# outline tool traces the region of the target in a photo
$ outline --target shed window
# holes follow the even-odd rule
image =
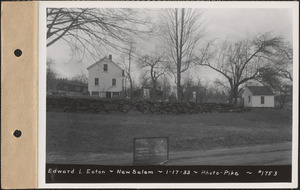
[[[248,96],[248,102],[251,102],[251,96]]]
[[[108,65],[106,64],[104,64],[103,69],[106,73],[108,70]]]
[[[99,85],[99,78],[95,78],[95,85]]]
[[[261,104],[265,104],[265,97],[263,96],[261,96]]]
[[[114,77],[112,80],[112,86],[116,86],[116,79]]]

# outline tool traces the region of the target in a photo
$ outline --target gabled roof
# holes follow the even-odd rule
[[[103,61],[104,61],[104,60],[116,65],[116,66],[122,70],[124,69],[122,68],[118,65],[118,64],[114,62],[110,59],[106,57],[105,57],[101,59],[88,67],[87,66],[87,70],[88,70],[99,63]]]
[[[274,94],[270,88],[266,86],[246,86],[250,91],[252,94],[253,95],[274,95]]]

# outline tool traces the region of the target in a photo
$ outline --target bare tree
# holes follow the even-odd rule
[[[293,90],[292,85],[283,84],[281,88],[280,87],[279,92],[276,98],[279,103],[279,106],[281,109],[285,107],[285,106],[288,101],[291,102],[292,102],[292,92]]]
[[[53,67],[55,63],[54,62],[52,59],[48,58],[47,61],[47,67],[46,74],[47,72],[46,81],[47,79],[46,83],[47,83],[46,87],[47,92],[51,90],[55,90],[56,88],[58,75],[54,69]]]
[[[167,100],[169,97],[171,90],[171,85],[169,81],[169,80],[166,75],[163,75],[162,81],[161,83],[162,89],[161,87],[162,93],[162,100]]]
[[[212,89],[211,89],[208,81],[201,80],[198,76],[196,81],[195,78],[191,77],[187,77],[189,78],[186,78],[183,84],[184,91],[184,95],[183,99],[186,101],[190,101],[193,99],[193,101],[197,102],[202,103],[208,102],[209,99],[212,94]],[[194,100],[193,93],[196,93],[196,96]]]
[[[284,43],[282,38],[278,37],[273,37],[268,34],[264,34],[253,38],[252,40],[238,41],[240,42],[232,43],[224,42],[221,46],[213,48],[213,42],[209,42],[205,48],[201,52],[196,62],[197,65],[206,66],[221,74],[226,80],[226,82],[219,82],[222,86],[228,89],[229,93],[229,103],[233,104],[237,104],[237,97],[243,86],[248,81],[256,79],[260,72],[267,68],[274,67],[274,63],[272,59],[277,56],[279,51],[282,47]]]
[[[83,55],[87,52],[95,59],[100,57],[101,49],[107,46],[112,47],[120,51],[127,48],[125,45],[129,43],[130,37],[134,35],[136,37],[151,31],[151,26],[149,20],[140,15],[137,10],[131,9],[108,9],[86,8],[47,8],[47,47],[48,47],[54,44],[59,40],[63,40],[68,43],[72,50]]]
[[[157,52],[156,50],[155,52],[153,52],[149,55],[145,55],[140,57],[138,61],[140,70],[141,69],[145,69],[146,71],[146,75],[147,73],[151,76],[150,77],[152,84],[152,89],[154,100],[156,97],[156,93],[157,89],[158,79],[165,74],[167,68],[166,66],[165,55]]]
[[[125,88],[127,87],[127,81],[129,81],[130,91],[130,98],[132,101],[133,95],[133,86],[132,69],[132,60],[134,56],[134,51],[135,53],[136,48],[135,44],[133,40],[131,40],[127,48],[127,52],[123,54],[127,54],[124,56],[128,58],[128,62],[125,61],[125,59],[124,57],[123,64],[125,79]],[[127,92],[127,90],[125,89],[126,94]]]
[[[276,65],[273,67],[265,68],[261,70],[256,80],[261,83],[271,88],[275,93],[275,99],[279,104],[279,108],[283,108],[288,101],[292,101],[292,84],[293,80],[292,71],[292,53],[291,48],[286,47],[279,52],[277,58],[273,59],[274,64]]]
[[[257,76],[256,79],[258,82],[266,86],[267,86],[276,91],[276,90],[280,89],[280,85],[281,86],[283,81],[282,80],[281,75],[277,70],[275,67],[268,67],[261,69],[261,70]]]
[[[204,81],[199,79],[201,78],[198,78],[198,80],[196,84],[199,88],[199,92],[198,90],[197,95],[199,97],[196,97],[197,102],[208,102],[208,101],[211,97],[213,93],[213,90],[209,83],[209,81]]]
[[[286,79],[292,82],[293,80],[292,69],[293,71],[293,49],[289,43],[284,43],[280,49],[278,51],[277,55],[273,60],[273,61],[275,64],[275,68],[276,72],[280,75],[281,78]]]
[[[269,58],[270,61],[274,63],[271,67],[264,68],[259,74],[258,81],[260,82],[269,84],[269,86],[273,88],[274,86],[283,82],[292,82],[293,80],[292,69],[293,71],[293,50],[290,44],[288,43],[283,43],[282,46],[277,48],[277,51],[275,55]]]
[[[79,73],[81,74],[78,74],[72,78],[72,81],[77,82],[83,84],[88,84],[88,79],[87,75],[83,72]]]
[[[292,101],[292,97],[288,97],[292,95],[292,85],[290,84],[290,80],[289,76],[287,81],[284,74],[283,76],[281,72],[278,72],[277,68],[267,68],[262,71],[257,78],[257,82],[258,81],[266,86],[270,87],[273,91],[275,94],[275,100],[279,103],[279,107],[282,108],[284,107],[287,102],[288,101]]]
[[[181,102],[183,95],[183,91],[181,81],[181,74],[188,70],[190,65],[193,61],[196,48],[200,42],[201,37],[203,36],[204,28],[203,22],[201,22],[202,17],[202,13],[198,10],[194,9],[188,9],[180,8],[182,9],[175,8],[177,9],[164,9],[164,13],[161,18],[161,26],[163,41],[166,50],[172,63],[169,67],[170,72],[174,75],[176,86],[177,84],[177,97]]]

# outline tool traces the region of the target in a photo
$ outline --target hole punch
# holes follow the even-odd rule
[[[13,134],[16,138],[19,138],[21,136],[22,132],[19,130],[15,130]]]
[[[22,55],[22,51],[20,49],[16,49],[14,52],[14,53],[16,57],[20,57]]]

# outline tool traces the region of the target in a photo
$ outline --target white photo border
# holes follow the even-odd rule
[[[296,188],[298,185],[298,103],[299,95],[298,91],[299,71],[299,9],[299,2],[289,1],[290,2],[266,1],[252,1],[240,2],[234,1],[218,2],[202,2],[192,1],[194,2],[180,1],[173,2],[169,1],[143,1],[145,2],[137,1],[39,1],[39,37],[39,100],[38,143],[38,188],[223,188],[242,188],[246,189],[251,188]],[[123,8],[201,8],[282,8],[287,8],[292,9],[293,13],[293,74],[294,78],[293,83],[293,111],[292,150],[292,183],[158,183],[100,183],[68,183],[52,184],[46,183],[45,169],[46,163],[46,56],[46,8],[50,8],[53,7],[76,7]]]

